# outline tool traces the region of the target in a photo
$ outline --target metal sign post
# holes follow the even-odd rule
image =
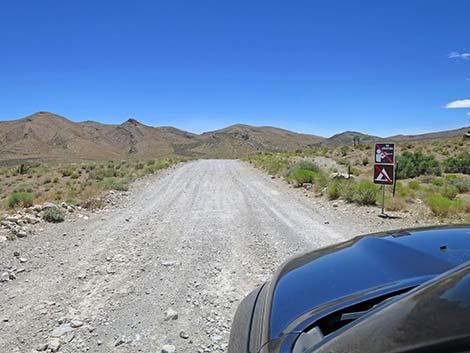
[[[382,185],[382,194],[381,217],[388,217],[385,213],[385,185],[394,185],[395,179],[395,143],[376,143],[374,146],[374,183],[377,184]]]
[[[382,185],[382,200],[381,215],[385,216],[384,207],[385,209],[385,185]]]

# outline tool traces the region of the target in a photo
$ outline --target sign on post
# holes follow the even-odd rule
[[[384,185],[393,185],[395,178],[395,143],[376,143],[374,147],[374,183]]]
[[[376,143],[375,146],[375,163],[378,164],[389,164],[394,165],[395,163],[395,144],[393,143]]]
[[[382,211],[381,215],[382,217],[386,216],[384,212],[385,190],[385,185],[393,185],[395,181],[395,143],[375,143],[374,148],[374,183],[382,185]]]
[[[395,177],[394,172],[394,167],[393,165],[383,164],[375,164],[374,167],[374,183],[384,185],[393,185]]]

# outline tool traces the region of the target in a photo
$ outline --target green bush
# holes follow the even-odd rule
[[[356,176],[360,176],[361,172],[359,169],[351,166],[349,170],[352,175]]]
[[[321,170],[315,163],[307,161],[302,161],[296,163],[292,166],[291,171],[294,171],[298,169],[308,170],[317,173],[321,171]]]
[[[64,169],[62,172],[63,177],[68,177],[72,175],[73,174],[73,170],[71,169]]]
[[[55,222],[53,223],[63,222],[65,218],[62,210],[56,207],[52,207],[45,209],[43,212],[43,219],[48,222]]]
[[[315,174],[313,171],[305,169],[296,169],[289,175],[288,179],[290,180],[294,180],[301,184],[306,183],[312,183],[314,182]]]
[[[470,191],[470,178],[465,178],[465,179],[455,176],[451,178],[446,178],[446,182],[450,185],[456,187],[459,193],[465,193],[469,191]]]
[[[410,195],[412,189],[408,187],[405,186],[401,181],[397,181],[396,184],[396,194],[397,194],[403,198],[408,198]]]
[[[435,215],[442,216],[447,216],[452,213],[455,213],[460,207],[461,200],[451,200],[441,195],[435,194],[429,194],[426,199],[426,203],[431,210]]]
[[[29,207],[33,205],[34,204],[35,196],[33,193],[27,192],[13,192],[13,193],[9,195],[6,201],[7,207],[9,208],[13,208],[18,206],[23,207]]]
[[[420,182],[416,180],[410,180],[408,184],[408,187],[413,190],[419,190],[421,186],[420,187]]]
[[[455,186],[446,184],[446,185],[441,188],[440,191],[441,195],[447,198],[452,200],[455,199],[459,192],[457,188]]]
[[[340,185],[343,181],[345,179],[333,179],[328,185],[326,191],[327,196],[330,200],[334,200],[338,199],[341,195],[340,190]]]
[[[98,183],[98,185],[102,188],[108,190],[126,191],[129,189],[128,188],[127,184],[120,182],[119,182],[112,178],[107,178]]]
[[[316,175],[314,181],[315,190],[318,192],[319,192],[326,188],[327,187],[330,180],[327,174],[322,172],[317,174]]]
[[[361,205],[372,205],[376,204],[376,200],[378,188],[372,181],[364,180],[357,184],[356,189],[354,201]]]
[[[270,160],[266,161],[263,165],[264,169],[266,169],[269,174],[275,175],[279,175],[284,174],[287,169],[289,164],[288,161],[283,159],[284,160]]]
[[[345,179],[338,183],[338,190],[341,198],[349,202],[354,202],[356,198],[356,184],[349,180]]]
[[[420,151],[413,153],[406,151],[398,158],[398,165],[397,178],[399,179],[414,178],[421,175],[441,175],[441,169],[439,163],[433,155],[426,155]]]
[[[445,172],[450,173],[457,173],[470,174],[470,153],[467,152],[462,154],[458,156],[448,158],[448,159],[443,162],[444,170]]]
[[[105,177],[104,173],[105,174],[103,170],[99,168],[95,168],[91,170],[88,177],[90,179],[98,180],[100,181],[104,179]]]

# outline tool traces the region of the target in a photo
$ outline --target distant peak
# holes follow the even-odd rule
[[[129,127],[140,128],[152,128],[149,126],[144,124],[133,118],[130,118],[122,124],[121,125],[121,126],[131,128]]]
[[[31,121],[39,119],[56,119],[67,120],[67,119],[59,115],[49,112],[43,111],[39,111],[25,118],[26,120]]]
[[[129,118],[124,124],[131,124],[136,126],[137,125],[144,125],[138,121],[137,120],[133,118]]]
[[[34,116],[41,117],[46,116],[57,116],[59,115],[50,112],[44,111],[39,111],[35,113],[30,116]]]

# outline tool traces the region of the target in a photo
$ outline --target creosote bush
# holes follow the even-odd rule
[[[372,181],[365,180],[356,185],[356,191],[354,199],[355,202],[361,205],[372,205],[376,204],[377,193],[378,189],[376,185]]]
[[[414,178],[421,175],[441,175],[441,169],[439,163],[433,155],[425,155],[422,151],[418,151],[414,153],[406,151],[398,158],[398,165],[397,178],[399,179]]]
[[[6,203],[8,208],[23,207],[29,207],[33,205],[34,204],[35,196],[33,193],[27,192],[13,192],[7,199]]]
[[[315,178],[315,174],[313,171],[305,169],[295,169],[294,171],[289,174],[288,179],[291,181],[296,181],[301,184],[306,183],[313,183]]]
[[[43,219],[48,222],[58,223],[59,222],[63,222],[65,218],[64,216],[64,212],[60,209],[56,207],[52,207],[45,209],[43,212]]]
[[[127,191],[128,187],[126,183],[120,182],[112,178],[107,178],[98,183],[98,184],[101,188],[109,190],[123,191]]]
[[[443,164],[445,172],[450,173],[457,173],[470,174],[470,153],[468,152],[464,153],[457,156],[448,158]]]

